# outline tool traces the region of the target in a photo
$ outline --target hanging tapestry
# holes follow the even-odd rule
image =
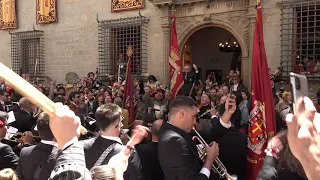
[[[114,0],[110,1],[112,2],[111,8],[112,12],[115,12],[127,10],[140,9],[144,8],[145,4],[145,0]]]
[[[15,0],[0,0],[0,29],[3,30],[12,29],[16,29],[17,27],[16,13],[15,6]]]
[[[44,24],[57,22],[57,17],[56,4],[56,0],[36,0],[36,23],[39,24]]]

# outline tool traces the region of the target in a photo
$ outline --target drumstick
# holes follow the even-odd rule
[[[55,110],[55,105],[53,101],[52,101],[46,96],[28,82],[4,65],[4,64],[0,62],[0,77],[2,77],[6,81],[18,92],[22,95],[28,98],[31,102],[39,107],[50,116],[54,116]],[[80,126],[81,134],[86,134],[87,132],[86,127],[85,129],[82,125],[81,128]]]

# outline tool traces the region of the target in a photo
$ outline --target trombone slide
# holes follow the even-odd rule
[[[37,105],[39,107],[50,116],[54,116],[55,110],[55,105],[53,101],[52,101],[46,96],[28,82],[7,67],[2,63],[0,61],[0,77],[1,77],[11,85],[17,91],[22,95],[28,98],[32,103]],[[83,135],[87,133],[87,131],[82,125],[81,128],[81,134],[84,134]]]

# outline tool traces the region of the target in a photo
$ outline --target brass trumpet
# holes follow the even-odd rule
[[[220,160],[217,156],[212,165],[212,171],[218,174],[222,178],[224,178],[228,180],[236,180],[238,179],[237,175],[230,175],[227,171],[226,167],[224,165]],[[199,141],[203,147],[199,147],[197,146],[198,153],[201,160],[204,162],[207,154],[206,152],[206,148],[205,147],[209,145],[205,142],[205,141],[196,130],[197,129],[193,128],[194,132],[198,135],[193,137],[193,139],[195,139]]]

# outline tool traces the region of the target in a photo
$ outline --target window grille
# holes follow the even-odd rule
[[[288,79],[290,72],[295,72],[301,74],[305,74],[308,78],[308,80],[314,83],[316,82],[320,82],[320,0],[282,0],[282,7],[281,30],[281,66],[284,71],[282,75]]]
[[[44,38],[43,31],[34,30],[34,31],[19,32],[15,33],[11,33],[11,65],[14,72],[21,74],[29,74],[30,80],[34,80],[35,78],[39,78],[40,80],[44,80],[45,74],[45,70],[44,47]]]
[[[141,16],[131,17],[112,20],[99,21],[99,63],[100,79],[104,81],[108,77],[106,76],[110,74],[118,76],[119,73],[121,77],[126,77],[127,60],[128,62],[127,50],[129,47],[133,47],[132,64],[131,68],[133,77],[139,78],[142,75],[147,72],[147,26],[148,18]]]

